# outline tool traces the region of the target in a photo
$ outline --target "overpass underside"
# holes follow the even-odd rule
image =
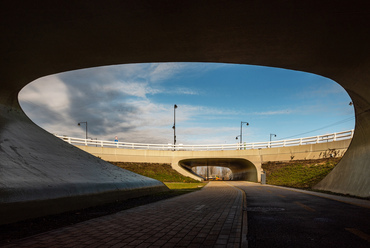
[[[311,72],[330,78],[340,84],[352,98],[356,115],[355,133],[348,151],[336,167],[316,188],[320,189],[366,197],[370,196],[370,99],[370,16],[368,12],[368,1],[295,1],[228,1],[222,0],[152,1],[148,0],[128,1],[103,1],[99,0],[64,2],[41,0],[18,3],[10,1],[3,2],[0,9],[1,31],[0,49],[2,57],[0,79],[0,213],[13,221],[33,206],[27,217],[32,216],[32,210],[43,208],[42,214],[49,214],[54,208],[50,205],[53,199],[60,200],[58,207],[61,212],[67,210],[71,203],[62,199],[77,199],[81,196],[107,192],[122,192],[126,190],[159,187],[159,183],[129,174],[122,170],[117,178],[116,170],[100,160],[66,144],[35,125],[24,113],[18,103],[18,93],[25,85],[38,78],[56,73],[85,68],[118,64],[150,62],[216,62],[261,65]],[[19,208],[8,207],[19,202]]]
[[[257,169],[253,163],[245,159],[239,158],[200,158],[196,159],[187,159],[179,161],[179,165],[190,170],[195,167],[205,166],[209,166],[224,167],[229,168],[232,172],[232,180],[242,180],[254,182],[258,182],[258,176]]]

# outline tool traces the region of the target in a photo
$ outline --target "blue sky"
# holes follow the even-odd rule
[[[249,126],[243,126],[243,141],[250,142],[268,141],[271,133],[278,135],[273,140],[311,136],[354,129],[354,114],[353,107],[348,105],[351,100],[342,87],[330,79],[309,73],[276,68],[258,66],[211,63],[146,63],[100,67],[68,72],[47,76],[34,81],[22,90],[19,97],[22,108],[35,123],[52,133],[76,137],[85,137],[85,129],[76,123],[88,121],[88,137],[111,141],[118,135],[119,141],[162,144],[173,143],[173,105],[177,103],[176,120],[177,144],[230,144],[238,142],[235,138],[240,132],[240,121],[249,122]]]

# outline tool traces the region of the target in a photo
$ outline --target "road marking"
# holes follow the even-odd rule
[[[228,185],[233,187],[240,191],[242,194],[243,199],[242,200],[242,224],[241,229],[242,227],[241,234],[241,243],[240,247],[243,248],[248,248],[248,246],[249,246],[247,237],[248,233],[248,226],[247,209],[246,192],[237,186],[227,183]]]
[[[344,229],[359,237],[367,241],[368,242],[370,242],[370,235],[367,234],[357,229],[353,228],[346,228]]]
[[[286,196],[279,194],[275,194],[278,196],[282,198],[286,198]]]
[[[203,208],[204,207],[206,206],[204,205],[197,205],[195,209],[197,211]]]
[[[293,202],[296,204],[300,206],[306,210],[311,212],[315,212],[315,209],[312,208],[306,205],[296,201],[297,202]]]

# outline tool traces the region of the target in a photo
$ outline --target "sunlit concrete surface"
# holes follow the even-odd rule
[[[77,146],[78,148],[94,155],[107,161],[116,162],[133,162],[166,163],[171,164],[172,168],[185,176],[198,180],[204,179],[194,174],[190,169],[197,166],[213,166],[227,167],[231,169],[235,179],[259,182],[261,181],[262,163],[270,161],[284,161],[310,159],[316,159],[329,157],[329,153],[334,153],[338,156],[343,156],[352,140],[348,139],[347,140],[295,146],[257,149],[235,150],[194,151],[153,150],[131,149],[98,147],[90,146]]]
[[[0,154],[0,180],[0,224],[72,210],[153,193],[169,189],[161,182],[119,168],[80,150],[60,140],[55,140],[54,135],[48,133],[35,125],[19,111],[0,105],[2,131],[1,129]],[[9,111],[7,115],[2,114]],[[18,140],[11,137],[18,137]],[[18,136],[19,132],[23,136]]]
[[[20,90],[31,81],[43,76],[66,71],[98,66],[129,63],[150,62],[216,62],[260,65],[278,67],[315,73],[333,79],[345,89],[353,100],[356,118],[355,134],[347,153],[336,167],[316,188],[366,197],[370,196],[370,106],[370,46],[370,17],[367,0],[343,1],[261,1],[191,0],[186,1],[148,0],[124,1],[108,1],[94,0],[88,1],[58,2],[41,0],[21,2],[3,1],[0,6],[1,55],[0,88],[0,167],[1,207],[13,198],[28,201],[30,191],[38,199],[49,199],[63,191],[65,187],[56,189],[57,182],[68,184],[71,190],[65,195],[72,196],[86,193],[80,183],[71,184],[71,175],[77,175],[85,181],[87,168],[96,168],[96,175],[100,175],[102,162],[62,143],[37,127],[25,116],[18,103],[17,97]],[[111,184],[114,177],[95,178],[103,185]],[[65,155],[59,148],[71,151]]]

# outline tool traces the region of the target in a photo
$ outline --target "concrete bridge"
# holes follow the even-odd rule
[[[86,145],[77,145],[77,147],[104,160],[112,162],[137,162],[160,163],[166,163],[171,164],[172,168],[184,175],[197,180],[203,179],[191,172],[191,168],[199,166],[213,166],[226,167],[230,168],[233,173],[234,180],[245,180],[255,182],[260,182],[262,170],[261,166],[263,162],[272,161],[284,161],[306,159],[315,159],[333,156],[343,156],[349,145],[352,139],[346,139],[328,142],[314,143],[301,145],[274,147],[264,146],[264,148],[249,149],[253,144],[247,144],[245,149],[229,150],[175,150],[171,149],[161,150],[133,149],[96,146],[95,145],[102,142],[90,140],[89,142],[90,146]],[[72,143],[73,141],[86,142],[84,139],[74,139],[63,137],[61,138]],[[305,140],[312,140],[312,138],[319,139],[316,137],[327,137],[327,135],[305,138]],[[342,137],[351,137],[351,131],[345,133],[348,135]],[[200,149],[213,146],[205,145],[201,147],[196,148]],[[145,144],[136,144],[140,147],[145,147]],[[284,143],[281,141],[277,141],[273,144]],[[269,142],[261,142],[257,144],[264,143],[268,145]]]
[[[24,113],[18,104],[18,93],[25,85],[38,78],[56,73],[85,68],[118,64],[152,62],[219,62],[270,66],[314,73],[330,78],[342,86],[352,98],[356,119],[355,134],[347,151],[338,165],[316,188],[320,189],[366,197],[370,196],[370,74],[370,18],[367,0],[343,1],[316,0],[306,1],[287,0],[282,3],[277,1],[243,1],[205,0],[169,1],[165,0],[109,1],[93,0],[68,2],[39,0],[19,3],[11,1],[2,2],[0,10],[1,30],[0,50],[2,56],[0,70],[0,206],[1,223],[8,222],[99,204],[156,190],[166,190],[160,182],[119,170],[111,165],[64,142],[35,125]]]

